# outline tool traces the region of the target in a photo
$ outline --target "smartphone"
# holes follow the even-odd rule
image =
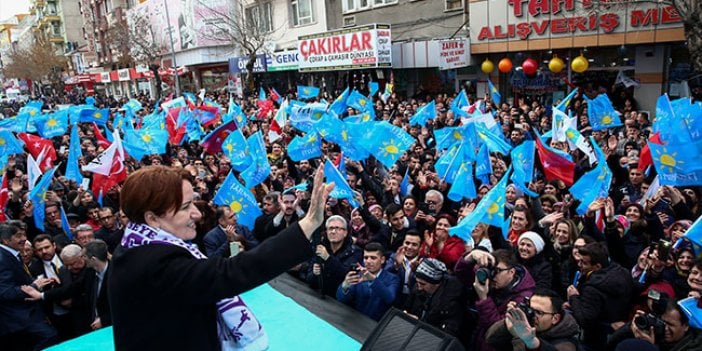
[[[520,123],[515,123],[514,126],[515,129],[523,129],[523,125]]]
[[[84,190],[89,190],[89,188],[90,178],[83,178],[81,185],[81,186],[83,189]]]
[[[66,149],[66,146],[64,145],[63,144],[60,148],[59,153],[61,154],[65,153]]]
[[[234,241],[229,243],[230,251],[230,257],[236,256],[240,251],[240,244],[238,241]]]

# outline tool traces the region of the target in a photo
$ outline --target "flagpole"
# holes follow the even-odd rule
[[[177,70],[176,58],[175,54],[173,36],[173,29],[169,30],[170,45],[171,49],[172,63],[173,68],[174,66],[175,82],[175,89],[176,97],[180,96],[180,89],[179,78]],[[171,25],[167,1],[163,0],[163,3],[165,7],[166,17],[169,27],[171,27]]]

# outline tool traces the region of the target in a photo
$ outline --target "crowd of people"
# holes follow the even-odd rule
[[[329,198],[324,205],[325,218],[319,235],[312,235],[314,256],[287,271],[324,295],[338,300],[378,321],[392,306],[457,338],[470,350],[701,350],[702,336],[676,301],[702,295],[702,261],[694,244],[681,238],[702,212],[701,188],[661,186],[649,197],[644,196],[654,179],[656,169],[639,170],[639,156],[651,132],[652,116],[635,109],[635,100],[624,93],[615,97],[624,126],[605,130],[592,130],[583,96],[593,97],[599,92],[581,89],[567,108],[578,118],[578,131],[592,137],[605,154],[613,177],[609,193],[587,205],[586,215],[576,214],[577,202],[563,181],[546,179],[541,171],[528,188],[538,196],[530,196],[512,183],[506,188],[504,215],[510,228],[499,228],[482,223],[461,237],[449,233],[500,180],[513,162],[508,155],[490,153],[492,175],[486,180],[475,179],[477,197],[456,202],[447,197],[449,186],[434,166],[441,155],[434,132],[461,123],[449,107],[455,96],[441,95],[410,98],[393,94],[387,99],[374,98],[375,117],[405,129],[417,142],[389,169],[372,157],[361,162],[344,159],[347,182],[356,195],[357,208],[346,199]],[[70,139],[69,133],[52,139],[61,164],[45,196],[45,230],[38,229],[33,216],[33,203],[29,200],[27,154],[11,155],[5,170],[8,220],[0,225],[0,340],[11,349],[37,349],[111,325],[113,315],[120,313],[110,308],[111,259],[124,245],[124,230],[133,218],[120,205],[122,185],[117,184],[100,196],[64,177]],[[189,173],[193,191],[192,203],[200,213],[192,242],[209,258],[225,258],[252,251],[304,218],[310,207],[310,190],[295,185],[312,182],[316,171],[325,160],[339,160],[340,147],[325,140],[322,145],[323,157],[295,161],[287,154],[287,144],[300,132],[288,124],[282,127],[282,139],[266,143],[271,171],[268,178],[251,190],[263,211],[251,229],[238,223],[234,207],[214,204],[212,199],[233,167],[223,153],[207,154],[197,141],[168,146],[164,154],[124,160],[129,173],[161,164]],[[526,98],[497,105],[485,96],[485,107],[501,126],[505,141],[513,147],[551,130],[551,107]],[[84,166],[104,150],[96,138],[92,124],[77,124],[82,154],[79,163]],[[576,163],[576,179],[591,168],[584,153],[569,149],[567,144],[551,140],[551,146],[569,153]],[[242,129],[245,136],[270,130],[274,110],[261,118],[252,117]],[[433,99],[438,116],[423,126],[409,124],[411,116]],[[96,105],[118,114],[127,101],[95,96]],[[257,96],[236,100],[247,116],[256,116]],[[45,97],[45,109],[64,102],[83,103],[83,95],[58,98]],[[144,109],[137,113],[137,120],[159,108],[153,99],[138,95]],[[227,108],[229,97],[226,93],[208,93],[207,98]],[[3,106],[5,117],[17,113],[20,106]],[[358,113],[351,106],[341,117]],[[405,173],[410,186],[402,186]]]

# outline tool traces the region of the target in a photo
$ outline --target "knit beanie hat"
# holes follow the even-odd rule
[[[444,263],[436,259],[432,258],[424,258],[417,268],[415,274],[416,277],[426,281],[433,284],[438,284],[447,274],[447,269]]]
[[[626,216],[622,215],[616,215],[614,218],[617,223],[622,226],[625,235],[627,234],[629,229],[630,229],[630,222]]]
[[[531,241],[535,247],[536,249],[536,254],[538,254],[542,252],[545,246],[545,242],[544,241],[539,234],[536,233],[531,231],[527,231],[520,236],[518,240],[518,243],[522,241],[523,239],[527,239]]]

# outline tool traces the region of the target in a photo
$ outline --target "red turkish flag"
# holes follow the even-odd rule
[[[100,147],[104,150],[108,148],[111,144],[103,135],[95,122],[93,122],[93,128],[95,137],[97,141],[99,147]]]
[[[185,123],[179,128],[177,127],[177,123],[180,112],[185,108],[182,107],[178,107],[169,109],[166,118],[166,122],[167,130],[169,134],[169,143],[172,145],[179,145],[187,132]]]
[[[9,198],[8,193],[8,180],[7,173],[5,173],[3,177],[2,183],[2,187],[0,189],[0,222],[4,222],[7,221],[7,217],[5,213],[5,211],[8,201]]]
[[[637,167],[639,171],[644,172],[648,166],[652,165],[653,161],[650,149],[647,142],[642,149],[640,155],[639,160],[638,167]],[[650,136],[649,142],[661,145],[663,144],[660,138],[660,133],[655,133]]]
[[[57,158],[56,152],[52,141],[47,139],[42,138],[36,135],[25,133],[16,134],[25,144],[30,154],[37,160],[39,156],[45,149],[43,159],[39,165],[41,171],[44,172],[53,167],[53,163]]]
[[[573,185],[574,177],[575,163],[569,160],[555,152],[545,147],[538,136],[536,139],[536,145],[540,161],[543,167],[544,173],[547,180],[560,179],[568,186]]]

